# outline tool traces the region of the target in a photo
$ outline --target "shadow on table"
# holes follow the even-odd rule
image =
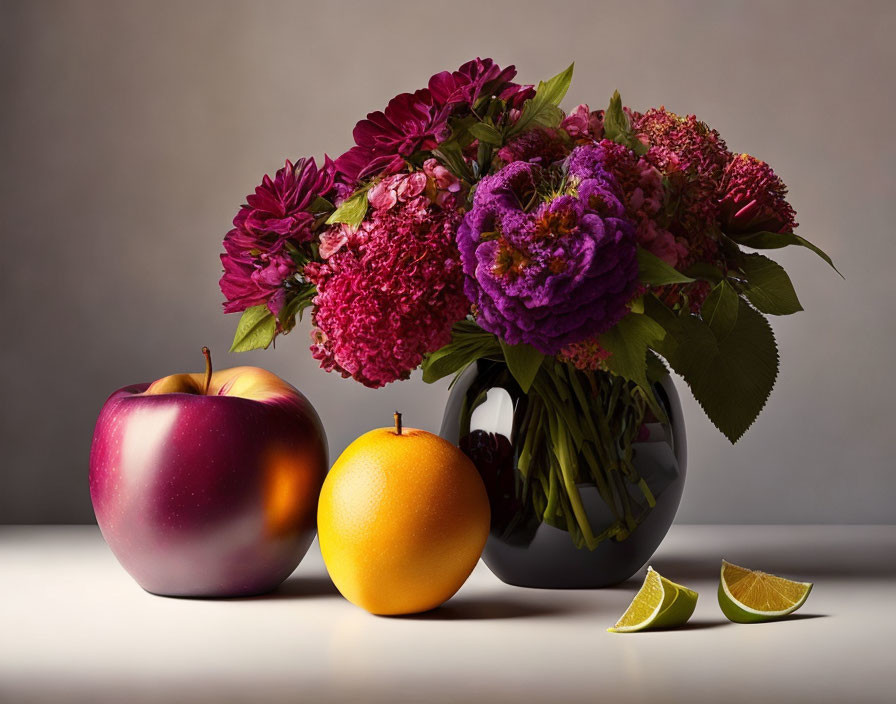
[[[308,576],[292,576],[285,581],[274,591],[259,595],[240,597],[236,597],[230,600],[248,600],[252,601],[301,599],[318,598],[340,596],[335,586],[327,575],[310,575]]]
[[[570,613],[571,609],[561,604],[549,604],[529,602],[502,595],[455,597],[445,604],[428,612],[398,616],[393,618],[408,620],[445,621],[514,619],[555,616]]]

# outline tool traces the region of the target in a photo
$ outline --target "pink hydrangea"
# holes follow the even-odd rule
[[[649,110],[643,115],[632,113],[634,130],[650,147],[645,159],[660,170],[666,179],[676,207],[668,227],[675,235],[687,242],[691,260],[711,258],[716,251],[716,232],[718,213],[717,188],[730,156],[724,141],[719,134],[693,116],[681,117],[662,108]]]
[[[306,265],[305,274],[317,287],[313,313],[312,354],[326,371],[337,371],[374,389],[407,377],[426,355],[450,342],[452,325],[469,313],[470,304],[463,292],[463,275],[454,238],[461,216],[453,199],[441,198],[446,207],[436,205],[440,191],[424,172],[389,176],[374,186],[369,194],[370,212],[357,230],[342,226],[330,230],[321,237],[323,261]],[[426,196],[435,189],[436,199]]]
[[[662,175],[657,168],[644,158],[640,157],[623,145],[604,139],[599,142],[598,147],[606,168],[613,173],[622,191],[627,214],[636,225],[636,238],[639,245],[672,266],[677,267],[687,260],[689,252],[686,239],[672,233],[663,223],[666,204],[666,195]]]
[[[719,210],[721,227],[725,233],[736,234],[764,231],[780,233],[793,231],[796,227],[795,212],[786,199],[787,187],[768,164],[747,154],[740,154],[732,158],[725,171],[720,188]]]

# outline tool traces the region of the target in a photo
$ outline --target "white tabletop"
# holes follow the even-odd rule
[[[270,597],[221,601],[160,598],[143,592],[117,564],[95,527],[0,527],[0,701],[171,702],[449,702],[453,701],[524,702],[795,702],[894,701],[896,663],[892,647],[896,626],[896,526],[675,526],[651,564],[666,576],[698,590],[701,596],[690,624],[676,631],[612,634],[605,632],[626,607],[644,575],[613,589],[570,591],[531,590],[503,585],[481,562],[463,589],[443,608],[411,619],[370,616],[342,599],[327,578],[316,544],[292,577]],[[720,559],[817,583],[805,606],[787,621],[754,625],[729,624],[720,612],[715,594]]]

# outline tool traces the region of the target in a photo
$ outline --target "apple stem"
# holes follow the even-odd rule
[[[210,350],[207,346],[203,346],[201,350],[206,360],[205,378],[203,394],[207,395],[212,375],[212,366]]]
[[[397,411],[394,412],[395,430],[397,435],[402,435],[402,414]]]

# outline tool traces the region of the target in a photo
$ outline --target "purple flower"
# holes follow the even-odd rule
[[[284,281],[296,273],[296,266],[284,249],[288,243],[297,246],[310,241],[314,235],[312,228],[314,220],[311,210],[314,199],[331,191],[334,181],[334,163],[326,157],[323,168],[318,169],[314,159],[302,158],[294,165],[288,160],[272,179],[266,174],[262,182],[246,200],[233,221],[234,228],[224,237],[224,253],[221,257],[224,273],[220,281],[220,287],[226,299],[224,312],[236,312],[264,303],[276,314],[285,300]]]
[[[527,162],[515,162],[480,182],[472,207],[458,231],[458,242],[465,275],[465,292],[477,308],[479,325],[511,344],[528,343],[546,354],[556,354],[564,346],[598,335],[612,327],[625,313],[638,284],[634,227],[625,217],[625,210],[611,175],[596,164],[592,170],[576,172],[569,192],[545,200],[539,195],[554,173]],[[577,149],[569,159],[578,164]]]

